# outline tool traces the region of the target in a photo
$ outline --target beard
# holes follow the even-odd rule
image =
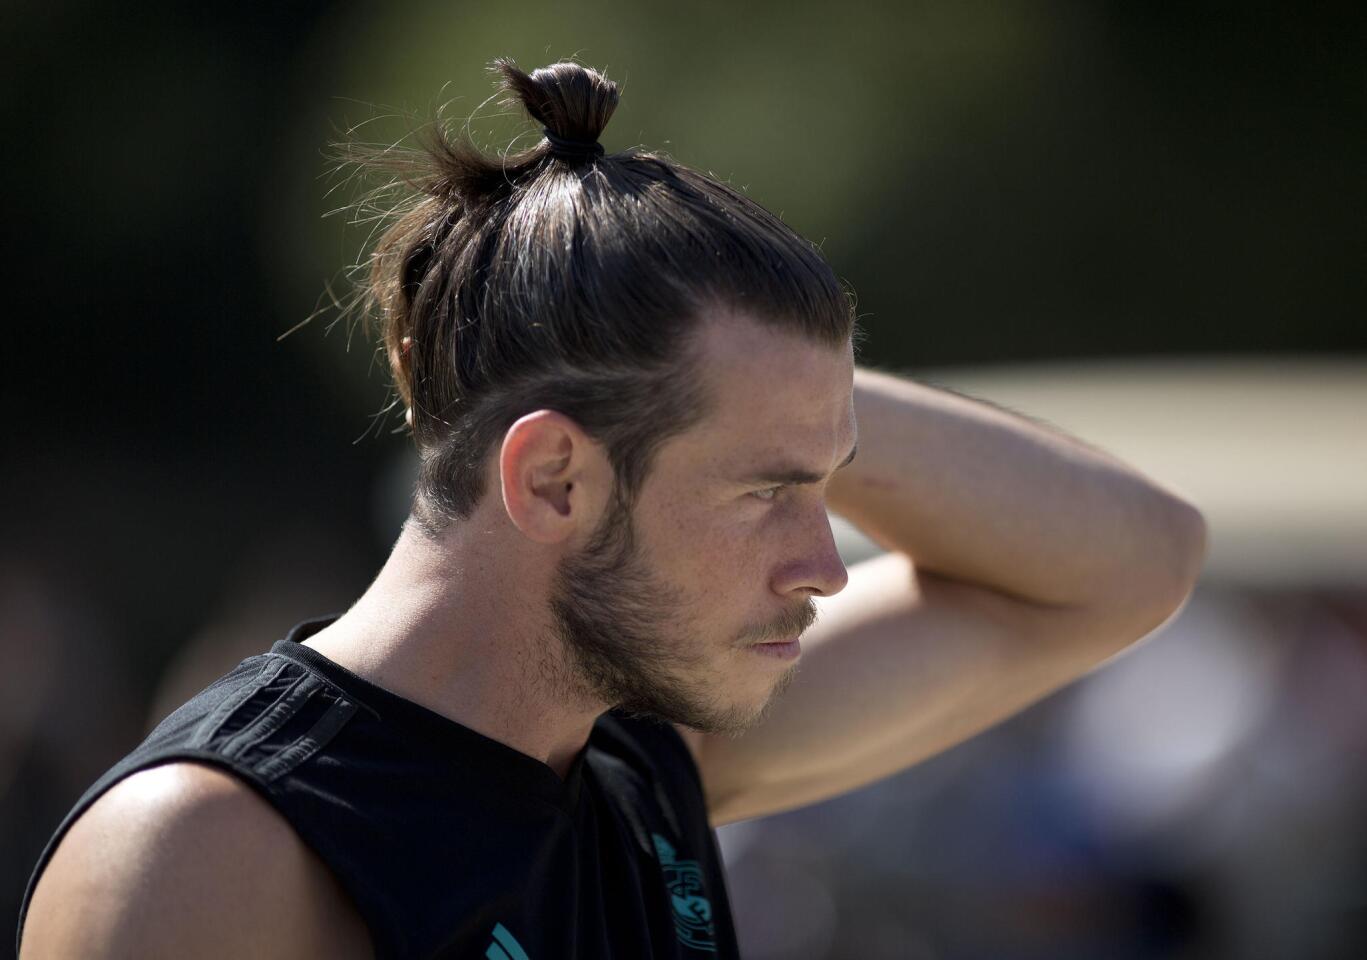
[[[615,496],[612,507],[583,551],[559,564],[549,606],[565,655],[561,661],[568,693],[637,714],[687,726],[699,731],[735,737],[761,720],[796,676],[796,663],[780,676],[762,705],[727,703],[719,694],[724,687],[707,654],[709,646],[690,618],[682,591],[659,579],[641,553],[630,508]],[[816,618],[815,606],[810,600],[781,620],[741,634],[735,646],[771,639],[789,639],[805,630]]]

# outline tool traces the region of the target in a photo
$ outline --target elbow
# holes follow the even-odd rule
[[[1119,563],[1106,575],[1105,583],[1086,605],[1079,632],[1106,658],[1136,644],[1172,619],[1191,597],[1205,563],[1208,539],[1206,520],[1193,504],[1161,491],[1157,499],[1147,504],[1142,526],[1144,535],[1133,540],[1127,549],[1119,552]]]
[[[1203,514],[1196,506],[1184,500],[1176,499],[1174,503],[1171,531],[1173,566],[1177,579],[1178,605],[1190,595],[1205,566],[1209,545],[1207,524]]]
[[[1164,495],[1167,500],[1163,512],[1163,519],[1158,523],[1152,557],[1148,565],[1151,574],[1147,579],[1148,585],[1143,591],[1143,632],[1148,633],[1173,617],[1185,604],[1193,592],[1206,562],[1208,550],[1208,527],[1202,512],[1190,502],[1174,496]]]

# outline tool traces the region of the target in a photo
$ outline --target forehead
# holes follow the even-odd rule
[[[689,434],[693,451],[700,456],[711,455],[733,467],[742,461],[752,463],[781,454],[819,471],[833,469],[855,441],[853,398],[854,357],[849,342],[835,348],[787,331],[765,326],[738,314],[720,314],[705,321],[697,345],[698,367],[713,405],[708,417]]]

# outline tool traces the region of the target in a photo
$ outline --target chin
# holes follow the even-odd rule
[[[737,699],[724,709],[709,711],[706,724],[693,723],[688,725],[705,733],[722,735],[734,738],[763,722],[796,676],[796,664],[782,673],[759,693],[748,698]]]

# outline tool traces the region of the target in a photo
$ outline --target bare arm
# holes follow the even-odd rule
[[[829,482],[827,503],[893,552],[853,568],[845,592],[818,600],[822,617],[807,637],[797,680],[762,723],[735,740],[685,733],[703,774],[713,823],[723,823],[815,802],[895,773],[1006,718],[1090,670],[1161,624],[1187,597],[1205,555],[1204,521],[1193,507],[1121,463],[1062,435],[987,405],[890,376],[859,370],[855,381],[859,456]]]
[[[889,548],[914,557],[917,568],[1046,606],[1108,608],[1165,603],[1186,594],[1204,559],[1204,523],[1196,509],[1115,458],[1054,431],[990,405],[885,374],[860,369],[856,375],[856,408],[861,440],[858,460],[834,476],[828,490],[828,505]]]
[[[21,958],[260,958],[312,956],[371,957],[367,930],[329,872],[279,815],[249,787],[224,773],[202,765],[175,763],[137,773],[113,787],[76,822],[60,844],[36,888],[23,931]]]

